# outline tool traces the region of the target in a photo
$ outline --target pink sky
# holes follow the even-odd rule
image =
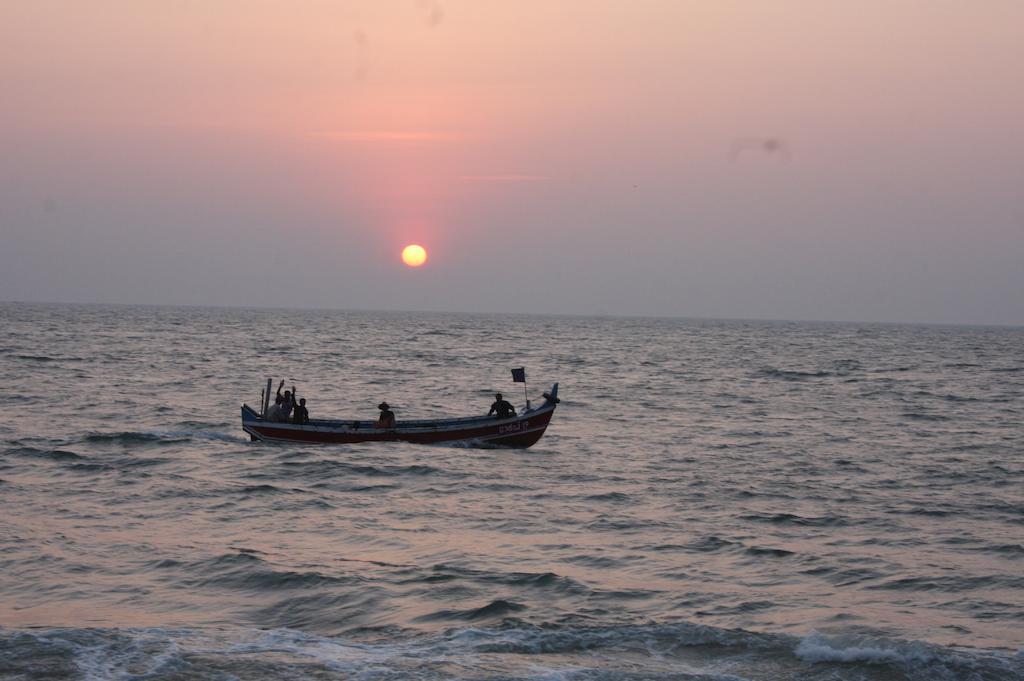
[[[793,1],[503,2],[408,0],[381,2],[97,2],[5,3],[0,12],[0,300],[256,305],[1024,324],[1024,95],[1019,72],[1024,60],[1022,3]],[[412,241],[430,250],[429,264],[415,271],[401,266],[399,252]],[[762,144],[779,139],[784,154]]]

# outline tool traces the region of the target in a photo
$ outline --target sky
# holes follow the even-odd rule
[[[228,1],[35,0],[0,3],[0,300],[988,324],[1024,325],[1024,3],[886,0],[519,0]],[[426,247],[430,259],[418,269],[402,265],[400,251],[411,242]]]

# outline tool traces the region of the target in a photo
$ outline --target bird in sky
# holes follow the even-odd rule
[[[782,160],[790,160],[789,146],[785,140],[779,137],[750,137],[735,140],[732,145],[730,153],[730,161],[738,162],[744,154],[759,154],[777,157]]]

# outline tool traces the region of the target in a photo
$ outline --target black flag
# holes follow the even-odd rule
[[[513,382],[526,382],[525,371],[524,367],[510,369],[513,377]]]

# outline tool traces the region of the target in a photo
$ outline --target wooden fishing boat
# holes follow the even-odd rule
[[[311,419],[303,425],[266,420],[246,403],[241,406],[242,426],[254,441],[296,442],[303,443],[349,443],[399,441],[424,444],[463,444],[469,446],[526,448],[536,443],[544,434],[558,403],[558,383],[554,383],[549,393],[544,393],[544,403],[535,407],[528,407],[516,416],[503,419],[487,416],[399,421],[391,428],[379,428],[373,420],[333,420]]]

